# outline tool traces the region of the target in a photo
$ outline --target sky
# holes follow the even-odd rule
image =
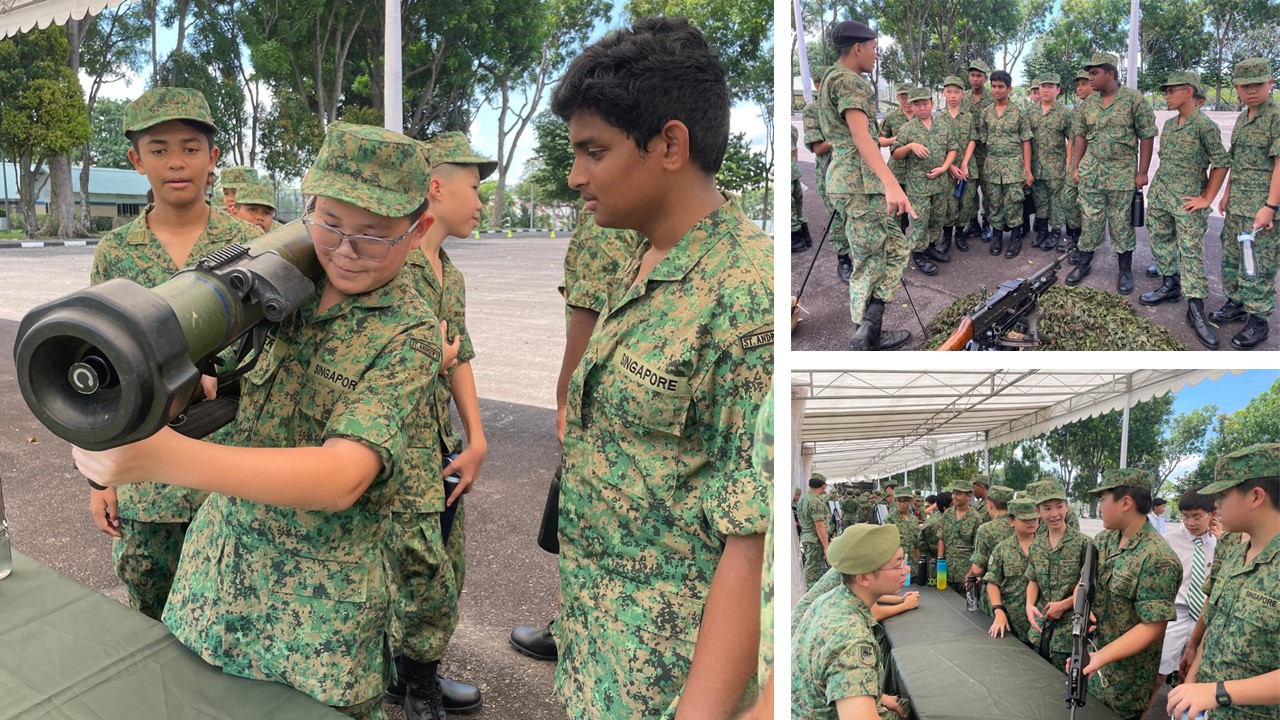
[[[498,111],[485,102],[480,107],[469,129],[470,141],[480,153],[496,159],[498,144]],[[759,110],[755,105],[736,105],[731,109],[730,128],[731,133],[746,132],[748,144],[757,150],[763,150],[766,140],[765,126]],[[533,155],[536,138],[531,124],[521,135],[508,176],[508,184],[514,184],[523,176],[525,165]],[[145,80],[137,74],[131,74],[123,80],[104,86],[98,96],[118,99],[131,100],[139,96],[145,89]],[[623,0],[615,0],[613,12],[607,20],[596,27],[591,36],[592,42],[610,30],[624,25]],[[170,53],[176,44],[176,28],[163,28],[157,33],[158,55],[162,59]],[[548,108],[552,86],[545,90],[539,105],[540,111]],[[90,79],[82,72],[81,83],[87,93]],[[519,106],[524,98],[513,98],[513,104]],[[271,96],[266,91],[265,99],[269,101]]]

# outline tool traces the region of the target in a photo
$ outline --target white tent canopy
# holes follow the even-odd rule
[[[0,40],[37,27],[44,29],[53,24],[65,24],[70,18],[80,19],[90,14],[96,14],[105,9],[120,5],[124,0],[0,0]]]
[[[1225,374],[1227,370],[954,370],[930,371],[862,370],[846,372],[796,371],[792,373],[793,397],[804,400],[801,440],[804,454],[812,454],[812,469],[822,472],[831,481],[881,478],[946,459],[1024,439],[1079,420],[1120,409]]]

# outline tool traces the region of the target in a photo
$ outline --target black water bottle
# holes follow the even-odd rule
[[[967,181],[964,179],[960,179],[957,183],[954,190],[953,194],[956,199],[960,199],[963,195],[966,188]]]
[[[1143,193],[1140,187],[1135,189],[1131,207],[1131,225],[1136,228],[1145,226],[1145,206]]]

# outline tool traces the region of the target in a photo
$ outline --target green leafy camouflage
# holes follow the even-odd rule
[[[960,516],[953,505],[945,511],[939,524],[938,534],[943,543],[947,565],[948,583],[957,587],[961,587],[970,567],[970,559],[974,550],[976,534],[981,522],[980,516],[972,509]]]
[[[637,284],[640,252],[617,276],[609,292],[610,306],[600,318],[570,385],[559,522],[562,606],[555,628],[559,659],[555,686],[569,717],[660,716],[670,713],[686,679],[707,594],[728,535],[762,535],[768,526],[771,488],[751,466],[753,422],[771,385],[773,366],[773,243],[733,203],[727,202],[690,229],[675,247]]]
[[[429,170],[416,142],[401,134],[377,127],[340,122],[331,124],[314,164],[303,179],[301,190],[304,195],[328,197],[346,202],[381,216],[394,218],[405,217],[423,204],[429,182]]]
[[[1056,546],[1051,546],[1048,537],[1047,523],[1042,522],[1029,550],[1025,575],[1026,581],[1037,583],[1038,593],[1036,606],[1043,614],[1049,602],[1056,602],[1071,596],[1080,579],[1086,549],[1093,541],[1076,529],[1069,526]],[[1050,648],[1052,652],[1069,654],[1072,649],[1069,628],[1069,615],[1065,614],[1059,618],[1059,624],[1050,641]],[[1040,639],[1040,633],[1031,628],[1027,640],[1038,646]],[[1025,598],[1023,613],[1025,617]]]
[[[1098,549],[1098,569],[1093,608],[1097,621],[1096,644],[1100,648],[1112,642],[1139,623],[1176,620],[1175,599],[1182,577],[1181,561],[1150,523],[1146,523],[1121,547],[1121,532],[1105,529],[1094,538]],[[1138,718],[1145,712],[1151,699],[1161,654],[1161,642],[1154,642],[1135,655],[1109,664],[1089,678],[1089,692],[1123,718]]]
[[[391,512],[389,546],[394,617],[391,629],[392,648],[416,662],[441,661],[458,622],[458,601],[465,578],[465,510],[463,499],[459,498],[448,542],[443,542],[439,512]],[[423,448],[410,448],[410,454],[422,452],[424,458],[436,458],[436,466],[428,477],[440,488],[439,452],[429,455]],[[404,497],[404,492],[397,492],[397,503]]]
[[[1037,217],[1048,221],[1050,228],[1060,228],[1066,220],[1066,210],[1063,190],[1066,177],[1067,145],[1072,139],[1070,130],[1072,121],[1069,110],[1056,102],[1046,114],[1038,104],[1031,107],[1028,111],[1032,133],[1032,170],[1034,179],[1033,192],[1037,210]]]
[[[774,522],[770,516],[766,533],[761,583],[761,632],[757,681],[762,688],[766,683],[773,664],[773,631],[774,613],[773,552]],[[752,455],[754,468],[768,487],[773,487],[774,475],[774,393],[772,387],[763,402],[755,423],[754,441]]]
[[[1204,494],[1219,493],[1249,480],[1280,475],[1280,444],[1270,443],[1248,446],[1232,452],[1219,459],[1215,467],[1214,482],[1198,491]]]
[[[1001,603],[1005,608],[1010,625],[1017,638],[1027,642],[1032,629],[1025,611],[1027,592],[1026,568],[1029,564],[1029,553],[1024,554],[1016,536],[1012,532],[997,544],[981,564],[987,569],[983,581],[994,584],[1000,589]],[[985,599],[984,612],[990,613],[990,600],[984,588],[981,596]],[[1002,522],[1009,526],[1007,519],[1003,517],[991,522]]]
[[[181,87],[156,87],[148,90],[125,107],[123,115],[123,133],[139,132],[171,120],[189,120],[201,123],[216,131],[216,126],[205,98],[199,90]]]
[[[793,637],[791,715],[792,720],[837,720],[836,701],[848,697],[871,696],[878,701],[882,694],[881,685],[888,658],[889,646],[883,630],[867,605],[841,584],[815,599]],[[884,720],[897,716],[878,705],[879,719]]]
[[[387,648],[391,601],[384,561],[392,499],[406,469],[415,400],[429,392],[442,356],[438,324],[403,272],[378,289],[346,299],[322,312],[317,309],[324,285],[298,311],[272,330],[260,361],[244,378],[239,413],[230,440],[232,445],[281,448],[319,446],[332,437],[357,441],[380,454],[383,469],[349,509],[335,512],[313,511],[269,505],[219,494],[211,495],[192,524],[164,619],[176,637],[205,660],[234,675],[285,683],[331,706],[352,706],[381,696],[391,675]]]
[[[121,537],[112,542],[112,559],[115,572],[125,586],[130,607],[155,620],[160,621],[180,558],[188,522],[149,522],[120,518]]]
[[[827,141],[818,120],[818,102],[812,102],[807,104],[802,112],[802,122],[804,129],[802,139],[805,146],[812,152],[817,143]],[[831,211],[831,204],[827,196],[826,183],[826,174],[833,154],[829,151],[822,154],[815,154],[815,173],[817,189],[822,199],[824,208],[829,215]],[[843,254],[848,251],[836,248],[838,254]]]
[[[1208,296],[1208,286],[1203,267],[1203,245],[1210,208],[1190,213],[1182,209],[1183,197],[1198,196],[1204,192],[1208,181],[1207,173],[1210,167],[1229,168],[1231,163],[1223,145],[1219,127],[1202,112],[1194,111],[1182,123],[1177,115],[1167,120],[1162,130],[1159,151],[1159,164],[1147,199],[1147,224],[1154,257],[1161,276],[1180,275],[1183,295],[1189,298],[1204,298]],[[1190,73],[1174,73],[1170,81]]]
[[[835,197],[859,194],[878,196],[884,194],[883,184],[857,152],[845,119],[846,110],[859,110],[865,114],[869,136],[876,137],[872,124],[876,115],[874,92],[869,82],[860,75],[840,65],[835,65],[823,79],[817,109],[820,131],[832,146],[831,161],[827,171],[826,188],[834,203]]]
[[[274,188],[264,183],[249,182],[237,187],[236,203],[240,205],[259,205],[276,209]]]
[[[1242,303],[1251,314],[1268,318],[1275,305],[1275,278],[1280,266],[1280,229],[1264,230],[1256,232],[1254,246],[1257,277],[1252,280],[1243,276],[1239,235],[1252,229],[1254,216],[1266,200],[1275,157],[1280,157],[1280,107],[1274,99],[1269,99],[1261,104],[1251,120],[1247,107],[1237,118],[1231,141],[1230,195],[1221,235],[1222,245],[1222,279],[1224,293],[1228,299]]]
[[[479,171],[479,179],[483,180],[496,170],[497,162],[478,153],[471,146],[465,133],[457,131],[451,131],[440,134],[425,143],[428,150],[427,157],[431,170],[443,164],[476,165]]]

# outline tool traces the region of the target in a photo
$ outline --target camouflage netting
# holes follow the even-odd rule
[[[1052,287],[1041,300],[1041,314],[1038,327],[1044,350],[1077,351],[1114,351],[1187,350],[1187,346],[1173,337],[1168,330],[1137,315],[1131,305],[1118,295],[1088,288],[1074,288],[1060,284]],[[928,327],[930,335],[923,349],[935,350],[973,307],[986,298],[982,292],[975,292],[960,298],[934,317]]]

